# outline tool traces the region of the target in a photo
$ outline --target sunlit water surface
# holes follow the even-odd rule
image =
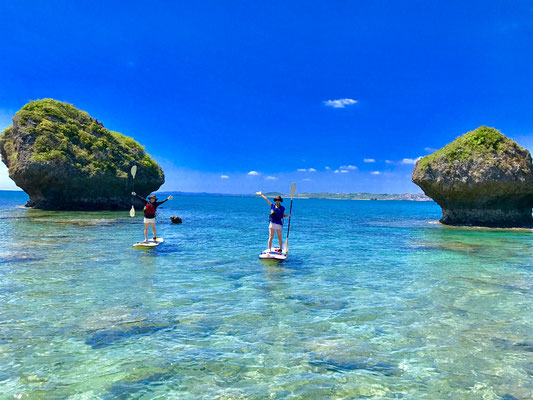
[[[256,257],[266,246],[268,208],[260,198],[177,196],[159,211],[159,229],[166,242],[155,250],[134,250],[131,243],[143,239],[141,215],[131,219],[127,212],[48,212],[15,207],[25,202],[25,194],[0,192],[0,396],[4,398],[141,399],[168,398],[191,399],[236,398],[317,399],[399,398],[408,399],[533,399],[533,234],[527,230],[489,230],[450,228],[435,224],[441,211],[435,203],[362,201],[296,200],[294,205],[289,260],[282,264],[265,264]],[[183,225],[170,225],[169,215],[182,216]]]

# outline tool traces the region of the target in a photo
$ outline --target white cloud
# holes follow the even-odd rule
[[[375,159],[371,158],[364,158],[364,162],[367,163],[374,163],[375,161]]]
[[[308,170],[304,168],[300,168],[296,170],[299,172],[305,172]]]
[[[310,178],[306,178],[301,181],[305,181],[308,182],[312,180]]]
[[[347,170],[355,170],[359,169],[355,166],[351,165],[343,165],[345,166],[340,166],[339,169],[344,170],[342,169]]]
[[[312,168],[310,168],[309,167],[308,172],[316,172],[316,169]]]
[[[427,152],[433,152],[437,151],[437,149],[429,147],[425,147],[424,150]]]
[[[386,164],[393,164],[393,161],[389,160],[385,160]]]
[[[423,157],[418,157],[414,159],[408,158],[406,158],[402,159],[400,163],[406,165],[412,165],[416,164],[417,161]]]
[[[220,178],[223,179],[227,179],[230,177],[227,175],[221,175]]]
[[[340,173],[347,173],[350,171],[342,169],[341,168]]]
[[[329,107],[338,108],[345,108],[345,106],[355,104],[359,101],[347,98],[342,98],[344,99],[330,100],[324,101],[324,104]]]
[[[249,172],[248,175],[255,176],[260,175],[260,173],[256,171],[253,170]]]
[[[269,180],[278,180],[278,178],[273,176],[268,176],[264,179]]]
[[[371,174],[374,175],[380,175],[381,174],[380,171],[372,171]]]
[[[327,167],[326,165],[325,170],[331,170],[331,169],[328,165]]]

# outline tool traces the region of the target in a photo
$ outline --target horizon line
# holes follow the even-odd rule
[[[296,193],[296,195],[309,194],[333,194],[331,195],[340,194],[364,194],[387,195],[405,195],[416,194],[425,195],[424,193],[414,192],[403,192],[399,193],[387,192],[380,193],[374,192],[333,192],[321,191],[319,192],[304,192]],[[200,192],[191,192],[176,190],[163,190],[161,191],[155,191],[150,193],[165,193],[188,194],[188,195],[195,194],[221,195],[228,196],[255,196],[255,193],[233,193],[211,192],[202,191]],[[0,189],[0,191],[5,192],[22,192],[27,194],[24,190],[20,189]],[[262,194],[271,194],[278,193],[287,194],[281,191],[269,191]]]

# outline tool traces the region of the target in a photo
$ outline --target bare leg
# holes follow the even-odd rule
[[[280,229],[281,230],[277,230],[277,234],[279,241],[279,247],[281,251],[282,247],[282,230]]]
[[[149,224],[147,223],[145,223],[145,227],[144,231],[145,241],[148,241],[148,234]]]
[[[152,229],[154,238],[158,237],[156,235],[156,229],[155,222],[151,222]]]
[[[272,243],[274,235],[274,231],[276,230],[272,229],[269,229],[269,235],[268,248],[270,252],[272,244]]]

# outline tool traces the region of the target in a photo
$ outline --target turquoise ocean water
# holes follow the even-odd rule
[[[159,211],[159,229],[166,242],[155,250],[134,250],[130,244],[143,238],[141,215],[130,219],[128,212],[66,213],[16,208],[27,199],[23,193],[0,192],[0,398],[60,398],[83,399],[369,399],[533,399],[533,233],[528,230],[488,230],[445,227],[434,223],[441,215],[435,203],[315,200],[295,200],[293,213],[290,260],[282,264],[266,264],[256,258],[266,246],[268,205],[261,199],[241,197],[177,196]],[[169,215],[180,215],[185,222],[180,226],[168,223]]]

